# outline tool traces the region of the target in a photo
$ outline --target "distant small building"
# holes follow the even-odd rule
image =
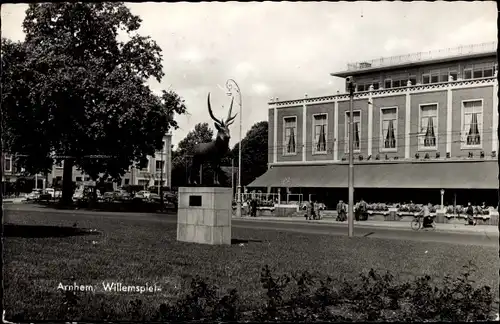
[[[133,185],[156,186],[160,183],[160,179],[163,177],[162,186],[171,186],[171,175],[172,169],[171,165],[172,157],[172,135],[167,133],[164,137],[164,145],[163,149],[155,153],[156,156],[148,157],[148,164],[146,168],[142,169],[131,168],[122,178],[122,183],[113,185],[116,187],[129,184]],[[36,187],[41,188],[45,177],[47,187],[58,186],[62,186],[64,162],[54,163],[52,168],[52,172],[46,175],[30,176],[23,176],[21,168],[17,167],[14,156],[3,152],[1,160],[3,190],[6,191],[7,187],[10,183],[15,183],[17,179],[25,179],[33,184],[32,188]],[[75,166],[72,173],[72,181],[78,185],[82,185],[91,181],[90,175],[84,173]],[[38,181],[37,185],[34,184],[36,177]]]

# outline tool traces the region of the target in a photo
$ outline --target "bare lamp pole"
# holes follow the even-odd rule
[[[160,183],[159,190],[160,200],[162,211],[163,209],[164,204],[163,189],[163,174],[165,166],[164,159],[163,157],[165,145],[165,141],[162,141],[161,156],[161,160],[160,167],[161,165],[160,172]]]
[[[348,237],[353,237],[354,223],[354,175],[353,152],[354,126],[353,105],[353,100],[355,85],[353,77],[348,77],[347,80],[350,101],[349,114],[349,157],[348,180]]]
[[[228,79],[226,82],[226,87],[228,91],[227,95],[234,97],[236,91],[238,95],[238,102],[240,110],[239,111],[239,144],[238,171],[238,175],[237,198],[237,203],[236,216],[241,218],[242,214],[241,183],[241,174],[242,152],[242,98],[240,89],[237,83],[232,79]]]

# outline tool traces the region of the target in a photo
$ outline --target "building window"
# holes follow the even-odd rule
[[[399,88],[401,85],[401,81],[399,80],[393,80],[392,83],[392,87],[395,88]]]
[[[483,76],[483,70],[481,69],[474,69],[473,72],[473,78],[482,78]]]
[[[125,185],[129,185],[130,181],[130,179],[124,179],[124,183]]]
[[[410,81],[412,85],[416,85],[417,80],[416,75],[410,75],[409,77],[409,81]]]
[[[487,69],[483,70],[483,77],[492,77],[494,73],[493,68],[489,68],[491,69]]]
[[[477,71],[478,78],[482,78],[491,77],[494,75],[494,71],[495,67],[494,63],[486,63],[484,64],[478,64],[476,68],[476,65],[474,65],[474,73],[475,75]]]
[[[82,177],[76,177],[76,182],[81,182],[82,181]]]
[[[10,154],[9,156],[5,155],[4,161],[5,163],[4,170],[7,172],[12,172],[12,157]]]
[[[439,72],[433,72],[430,77],[430,83],[438,83],[439,81]]]
[[[296,154],[296,143],[297,121],[297,117],[293,116],[295,117],[285,117],[284,120],[284,132],[283,136],[284,150],[284,155],[292,155]]]
[[[381,151],[397,151],[397,140],[396,142],[397,136],[397,108],[396,107],[392,108],[382,108],[381,111]]]
[[[449,76],[451,76],[452,77],[454,81],[456,81],[458,77],[458,74],[456,70],[450,70],[449,72]]]
[[[357,92],[360,92],[365,91],[365,85],[363,84],[358,84],[356,85],[357,87]]]
[[[392,88],[392,81],[391,79],[387,79],[384,81],[384,85],[385,89],[389,89]]]
[[[468,68],[464,69],[464,79],[472,79],[472,70],[471,68]]]
[[[425,105],[420,105],[419,145],[419,150],[433,150],[437,149],[437,129],[438,123],[437,104],[427,104]]]
[[[147,160],[147,164],[146,166],[141,168],[141,171],[145,172],[149,172],[149,165],[150,161],[148,156]]]
[[[157,171],[161,171],[164,170],[165,161],[156,161],[156,169]]]
[[[472,100],[470,101],[464,101],[463,104],[462,131],[462,140],[461,140],[463,148],[480,147],[482,146],[483,106],[482,100]]]
[[[377,81],[378,82],[373,82],[373,88],[374,90],[378,90],[379,88],[379,82]]]
[[[430,82],[430,75],[428,74],[423,74],[422,77],[422,84],[429,84]]]
[[[326,153],[327,151],[327,114],[320,114],[318,115],[314,115],[313,118],[314,125],[313,126],[313,154]]]
[[[354,153],[359,153],[360,151],[360,144],[361,122],[361,118],[360,111],[354,111],[353,114],[353,128],[354,132],[353,145],[353,149]],[[349,154],[349,129],[350,119],[349,112],[346,112],[345,125],[345,152]]]

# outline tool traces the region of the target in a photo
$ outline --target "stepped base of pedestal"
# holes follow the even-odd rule
[[[231,245],[231,217],[232,197],[231,188],[211,187],[179,187],[178,206],[177,237],[177,241],[216,245]]]

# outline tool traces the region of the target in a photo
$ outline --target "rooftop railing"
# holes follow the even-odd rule
[[[496,52],[497,50],[497,42],[489,42],[487,43],[483,43],[437,50],[425,52],[421,52],[404,55],[388,57],[355,63],[348,63],[348,71],[355,71],[365,69],[381,67],[415,62],[424,61],[449,57],[460,56],[483,53]]]

